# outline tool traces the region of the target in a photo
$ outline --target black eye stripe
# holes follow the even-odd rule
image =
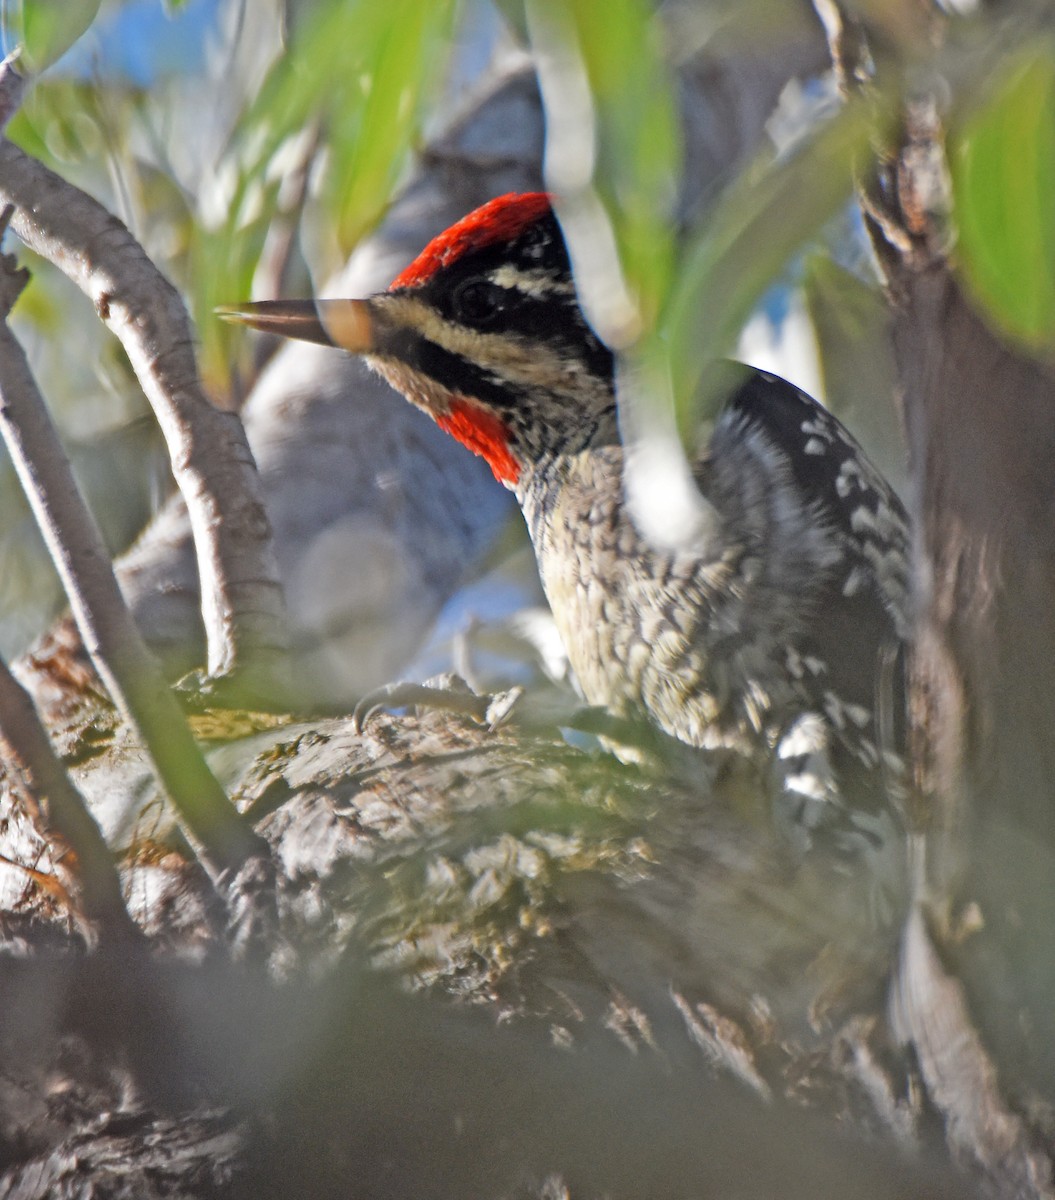
[[[499,411],[518,407],[520,403],[517,391],[495,374],[496,366],[481,366],[458,353],[448,349],[409,329],[397,329],[386,335],[377,348],[380,353],[406,363],[450,391],[469,395],[490,405]],[[611,351],[590,334],[585,341],[568,328],[568,315],[558,336],[554,327],[549,339],[555,350],[567,350],[569,369],[577,367],[601,378],[611,378],[613,363]],[[536,338],[527,338],[521,344],[530,345]],[[554,314],[548,313],[549,320],[554,320]]]
[[[506,386],[495,381],[490,373],[462,355],[447,349],[411,330],[400,329],[387,336],[378,348],[386,355],[405,363],[452,393],[467,395],[484,402],[499,410],[514,408],[518,402],[515,394]]]

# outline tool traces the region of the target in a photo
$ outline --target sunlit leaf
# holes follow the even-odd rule
[[[598,114],[598,185],[614,221],[622,264],[642,313],[643,326],[651,327],[670,283],[674,254],[674,209],[681,162],[681,145],[672,74],[666,59],[663,27],[654,5],[644,0],[567,0]]]
[[[449,49],[454,5],[446,0],[391,0],[383,6],[364,0],[319,8],[299,27],[287,55],[272,72],[244,126],[244,136],[260,135],[260,156],[263,162],[293,133],[318,120],[327,134],[330,164],[326,191],[346,250],[379,215],[404,163],[421,114],[421,105],[437,79]]]
[[[29,282],[17,301],[14,311],[19,321],[29,323],[44,336],[60,336],[62,331],[64,310],[53,290],[42,281],[39,273],[31,269]],[[29,257],[24,250],[19,256],[20,265],[27,265],[24,260]]]
[[[429,96],[445,62],[452,27],[453,5],[429,0],[400,0],[386,6],[385,19],[366,28],[358,51],[363,55],[358,103],[337,109],[331,130],[331,168],[327,191],[342,247],[349,250],[380,218],[401,172],[420,123],[423,101]]]
[[[116,84],[105,92],[92,83],[48,73],[36,82],[8,127],[10,137],[27,152],[63,172],[74,169],[79,173],[78,184],[94,191],[93,180],[106,174],[108,154],[114,146],[123,145],[133,118],[132,90]]]
[[[100,6],[100,0],[23,0],[16,22],[16,41],[23,45],[26,65],[31,72],[39,72],[63,55],[93,23]]]
[[[321,187],[305,201],[324,205],[320,218],[336,253],[331,261],[312,263],[317,270],[334,270],[355,244],[379,220],[406,165],[428,100],[447,62],[456,7],[453,0],[391,0],[382,6],[369,0],[350,0],[302,11],[295,24],[287,52],[273,66],[231,141],[232,190],[223,198],[227,216],[223,227],[205,232],[195,247],[196,308],[202,320],[202,371],[221,389],[235,352],[244,352],[247,342],[225,326],[208,318],[211,306],[249,295],[255,268],[272,220],[300,219],[277,204],[290,171],[291,149],[319,147],[313,162],[301,160],[299,169],[308,170],[324,161]]]
[[[1048,42],[1012,64],[1002,75],[990,98],[959,128],[950,156],[956,217],[959,229],[958,262],[967,284],[1002,330],[1035,348],[1052,347],[1055,328],[1055,47]]]
[[[669,350],[669,367],[682,430],[692,430],[713,399],[702,384],[706,367],[730,352],[749,314],[791,257],[804,248],[853,193],[852,164],[868,151],[873,116],[857,105],[848,105],[805,145],[787,159],[759,164],[742,174],[718,203],[701,235],[685,254],[685,263],[661,325],[661,334]]]

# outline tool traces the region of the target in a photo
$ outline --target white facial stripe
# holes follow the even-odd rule
[[[587,375],[586,367],[579,360],[562,355],[559,349],[541,341],[527,343],[503,333],[488,334],[446,319],[433,308],[410,294],[393,294],[377,298],[395,324],[414,330],[443,349],[469,360],[482,370],[492,372],[496,378],[507,381],[515,388],[540,389],[559,394],[568,389],[570,378],[575,377],[574,389],[581,395],[583,382]],[[608,382],[599,380],[590,392],[591,399],[608,391]]]
[[[498,286],[518,291],[525,295],[538,299],[559,295],[574,295],[574,285],[569,279],[555,278],[551,273],[540,270],[524,270],[511,264],[503,264],[487,276],[488,280]]]

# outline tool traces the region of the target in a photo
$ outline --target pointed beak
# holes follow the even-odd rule
[[[342,348],[356,354],[370,353],[374,346],[374,331],[369,300],[331,299],[314,301],[283,300],[251,302],[238,306],[224,306],[216,309],[217,315],[226,320],[243,324],[263,332]]]

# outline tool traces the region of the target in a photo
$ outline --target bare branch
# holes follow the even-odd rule
[[[0,320],[0,429],[71,604],[84,644],[114,699],[149,751],[161,783],[215,870],[239,869],[249,858],[261,855],[261,843],[237,812],[204,761],[181,712],[122,597],[99,528],[85,504],[22,349],[4,320]],[[11,271],[11,256],[2,256],[0,268],[0,319],[4,317],[24,283],[24,273]]]
[[[198,376],[191,328],[181,299],[124,226],[101,205],[7,141],[0,141],[0,204],[15,205],[12,228],[27,245],[56,265],[91,298],[100,316],[121,341],[166,438],[173,472],[190,512],[200,577],[210,677],[238,674],[263,683],[276,673],[287,645],[282,593],[271,544],[271,530],[254,461],[238,416],[216,409],[204,394]]]

